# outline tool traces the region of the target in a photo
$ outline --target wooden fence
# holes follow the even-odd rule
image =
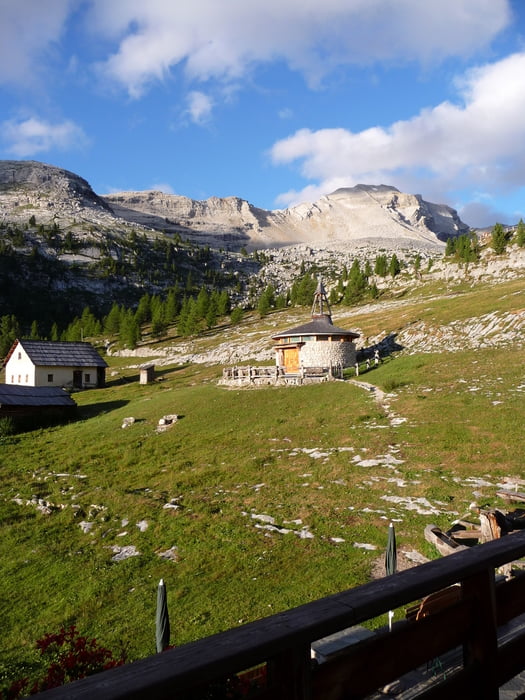
[[[496,583],[495,568],[525,556],[525,534],[523,530],[501,538],[325,598],[73,683],[41,694],[49,699],[104,700],[131,699],[179,699],[213,697],[204,693],[207,684],[264,663],[267,670],[265,685],[254,697],[269,700],[344,700],[365,697],[394,679],[455,649],[460,649],[458,668],[436,676],[433,683],[417,697],[498,699],[498,688],[525,668],[525,624],[516,619],[525,612],[525,574]],[[391,610],[411,606],[422,598],[454,584],[459,584],[461,593],[422,619],[403,620],[361,642],[352,645],[340,655],[320,665],[311,662],[311,643],[328,635],[377,617]]]
[[[335,366],[303,367],[296,373],[286,373],[283,367],[273,366],[239,366],[223,368],[222,382],[230,384],[284,384],[291,383],[298,384],[314,381],[343,378],[343,368],[339,365]]]

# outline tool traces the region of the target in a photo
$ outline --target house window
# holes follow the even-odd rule
[[[21,381],[21,375],[18,375],[18,382],[20,385]]]
[[[49,383],[53,382],[53,374],[48,374],[47,376],[47,380]]]
[[[18,355],[18,360],[21,360],[22,358],[22,354],[19,350]]]
[[[25,376],[25,381],[27,384],[29,380],[28,375],[27,373]]]
[[[90,374],[88,373],[87,372],[84,376],[84,380],[86,384],[89,384],[90,382]]]
[[[14,383],[14,375],[11,375],[11,383]]]

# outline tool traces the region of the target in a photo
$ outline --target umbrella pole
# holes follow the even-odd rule
[[[156,648],[158,653],[162,652],[169,646],[170,628],[167,600],[166,588],[163,579],[161,579],[158,586],[157,593],[156,627]]]

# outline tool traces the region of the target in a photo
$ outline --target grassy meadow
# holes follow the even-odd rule
[[[80,419],[69,424],[3,438],[0,447],[0,559],[2,639],[0,643],[0,684],[39,670],[34,642],[41,635],[71,624],[116,652],[123,648],[130,661],[155,652],[156,587],[160,578],[166,580],[173,644],[181,644],[367,581],[383,556],[389,521],[395,521],[399,549],[437,557],[422,535],[429,521],[445,528],[468,512],[471,502],[502,507],[494,495],[504,476],[524,477],[525,443],[522,438],[525,384],[525,348],[512,348],[395,356],[358,378],[385,391],[385,403],[378,403],[372,391],[351,381],[285,388],[232,389],[216,385],[223,368],[194,365],[159,367],[155,384],[139,386],[135,358],[111,358],[106,389],[76,393]],[[442,324],[495,310],[515,311],[523,309],[522,281],[467,289],[460,294],[434,297],[429,289],[384,314],[355,311],[349,323],[370,337],[383,328],[387,334],[423,317]],[[159,417],[175,413],[180,419],[164,433],[155,431]],[[132,547],[140,554],[115,562],[116,548]],[[287,311],[270,315],[272,325],[287,327]],[[38,498],[54,505],[48,515],[37,510]],[[216,343],[226,340],[228,328],[215,335]],[[122,420],[131,415],[137,420],[124,430]],[[159,556],[171,550],[172,559]]]

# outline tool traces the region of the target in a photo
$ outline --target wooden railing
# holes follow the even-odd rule
[[[202,698],[198,691],[210,683],[263,663],[267,666],[266,686],[255,697],[270,700],[338,700],[364,697],[404,674],[454,649],[460,649],[458,668],[437,675],[435,681],[418,698],[498,698],[498,688],[525,668],[525,622],[521,629],[516,618],[525,612],[525,575],[496,583],[495,568],[525,556],[525,530],[304,605],[82,680],[44,693],[45,698],[89,700]],[[311,663],[311,643],[328,635],[377,617],[391,610],[412,605],[426,596],[454,584],[461,584],[461,594],[449,605],[418,621],[403,621],[352,646],[332,660],[318,665]],[[514,632],[507,632],[514,620]]]

